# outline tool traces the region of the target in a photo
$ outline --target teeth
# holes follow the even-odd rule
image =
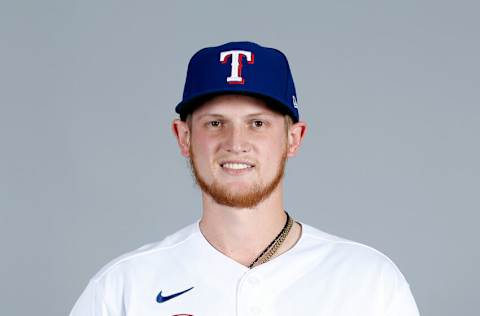
[[[243,169],[250,168],[251,166],[247,164],[239,163],[226,163],[222,165],[223,168],[236,169]]]

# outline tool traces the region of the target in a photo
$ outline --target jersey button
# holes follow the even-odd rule
[[[250,313],[251,311],[252,315],[260,315],[262,314],[262,310],[261,307],[257,306],[253,306],[250,309]]]

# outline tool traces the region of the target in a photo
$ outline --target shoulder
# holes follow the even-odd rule
[[[161,259],[170,256],[173,252],[178,251],[193,237],[195,236],[195,228],[196,222],[184,227],[172,234],[159,241],[146,244],[134,250],[121,255],[115,258],[102,267],[92,278],[91,281],[97,281],[113,275],[126,274],[143,263],[159,260],[159,264],[166,261]]]
[[[98,271],[90,280],[87,286],[80,297],[77,301],[70,315],[92,315],[92,310],[94,315],[104,315],[105,309],[109,309],[109,315],[124,315],[124,296],[126,292],[134,289],[137,284],[143,287],[147,287],[151,286],[151,282],[155,280],[152,275],[172,270],[176,263],[175,257],[189,249],[189,241],[194,240],[196,235],[196,223],[187,226],[168,236],[162,240],[157,242],[147,244],[137,249],[124,254],[112,260]]]
[[[297,257],[303,258],[309,264],[305,264],[308,271],[310,279],[315,278],[322,281],[317,284],[328,284],[341,291],[343,298],[348,296],[355,300],[362,302],[371,301],[375,308],[381,311],[381,315],[419,315],[407,281],[397,266],[387,255],[372,247],[364,244],[330,234],[302,223],[304,234],[301,241],[300,253]]]
[[[382,252],[368,245],[327,233],[309,225],[302,223],[303,235],[303,243],[305,250],[317,258],[319,265],[332,267],[332,271],[354,275],[361,279],[370,278],[380,278],[384,281],[393,283],[393,286],[400,282],[406,282],[397,265],[386,255]]]

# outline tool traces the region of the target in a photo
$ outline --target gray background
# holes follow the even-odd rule
[[[479,267],[479,137],[480,128],[479,91],[480,84],[479,5],[472,1],[314,1],[309,2],[251,1],[17,1],[0,2],[0,205],[1,209],[0,234],[1,257],[0,310],[1,315],[66,315],[93,274],[118,255],[164,237],[200,217],[200,198],[170,130],[174,106],[180,99],[188,59],[197,49],[233,40],[251,40],[283,50],[289,58],[296,83],[302,117],[310,126],[300,155],[289,162],[286,179],[286,207],[296,218],[322,230],[373,246],[394,260],[409,282],[422,315],[473,315],[478,301]]]

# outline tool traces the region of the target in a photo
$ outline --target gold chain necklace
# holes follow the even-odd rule
[[[275,238],[263,251],[249,266],[251,269],[259,260],[259,264],[262,264],[270,260],[274,254],[278,251],[279,247],[282,245],[286,238],[293,225],[293,219],[289,216],[288,212],[285,211],[287,218],[286,222],[283,228],[280,232]],[[262,261],[259,259],[263,257]]]

